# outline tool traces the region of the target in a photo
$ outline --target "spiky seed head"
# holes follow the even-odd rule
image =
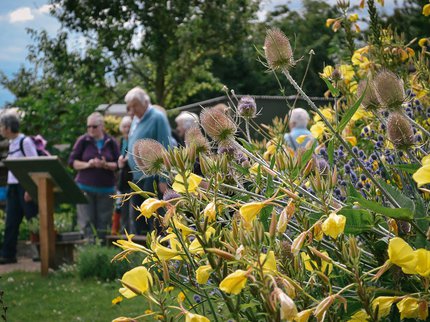
[[[387,129],[388,137],[395,147],[399,149],[406,149],[410,147],[414,144],[414,138],[413,129],[411,125],[405,116],[400,112],[391,112],[388,118],[387,125]]]
[[[379,109],[380,105],[375,92],[374,86],[372,86],[371,82],[364,79],[359,82],[357,89],[357,99],[361,97],[365,91],[364,96],[362,100],[361,104],[365,109],[370,110],[374,110]]]
[[[230,141],[234,136],[237,130],[236,125],[231,118],[220,110],[212,108],[208,108],[203,110],[200,115],[201,124],[205,132],[214,140],[218,142],[223,142]]]
[[[243,117],[248,119],[253,118],[256,116],[257,108],[255,100],[250,96],[245,96],[240,99],[237,109],[239,114],[239,115]]]
[[[196,126],[188,129],[185,134],[185,145],[190,148],[194,147],[197,154],[202,153],[206,153],[209,149],[209,143],[205,136],[202,133],[200,129]]]
[[[266,36],[264,46],[265,56],[269,66],[272,69],[288,69],[295,64],[293,57],[293,52],[288,38],[282,31],[277,28],[273,28],[268,30]]]
[[[380,104],[384,107],[391,110],[399,110],[406,97],[403,82],[397,75],[390,71],[386,70],[381,70],[375,77],[373,81],[373,85],[375,92],[377,98]]]
[[[163,169],[164,165],[164,156],[167,152],[163,145],[157,141],[150,139],[143,139],[136,142],[133,148],[134,159],[139,169],[146,174],[150,175],[154,175],[158,173]]]

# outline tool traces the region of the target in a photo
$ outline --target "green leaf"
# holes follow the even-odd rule
[[[410,209],[414,214],[415,212],[415,203],[413,200],[406,196],[400,191],[398,189],[382,180],[380,182],[381,185],[402,208],[406,208]]]
[[[146,198],[149,196],[146,193],[142,191],[140,187],[139,187],[134,183],[130,181],[128,181],[128,183],[131,189],[136,192],[140,194],[138,195],[144,196],[142,197]]]
[[[273,210],[273,206],[266,206],[268,207],[264,207],[260,213],[260,219],[266,232],[269,231],[269,225],[270,227],[269,218]]]
[[[256,148],[255,146],[244,139],[242,138],[237,138],[237,140],[239,140],[245,149],[246,149],[251,152],[253,152],[257,149]]]
[[[303,171],[303,168],[307,165],[308,161],[312,158],[314,151],[316,147],[317,142],[318,141],[314,140],[312,147],[305,151],[302,156],[301,163],[301,168]]]
[[[340,92],[337,88],[335,88],[327,78],[321,77],[326,84],[331,93],[333,97],[335,97],[339,96]]]
[[[393,168],[404,171],[410,174],[414,174],[421,166],[420,164],[399,164],[397,165],[390,165],[391,168]]]
[[[327,152],[330,166],[332,167],[334,163],[334,141],[332,140],[331,139],[328,145]]]
[[[353,202],[357,202],[363,207],[367,209],[391,218],[404,220],[407,221],[411,221],[414,217],[414,213],[411,209],[403,208],[390,208],[382,206],[381,204],[373,201],[367,200],[358,192],[355,189],[352,185],[349,185],[349,200]]]
[[[356,112],[360,106],[365,94],[365,91],[364,91],[360,98],[356,101],[352,107],[351,107],[344,113],[337,129],[339,133],[343,131],[343,130]]]
[[[363,232],[369,231],[375,226],[375,222],[374,218],[367,210],[363,209],[355,209],[349,206],[348,206],[341,209],[338,213],[346,217],[345,234],[351,234],[355,235],[359,234]]]

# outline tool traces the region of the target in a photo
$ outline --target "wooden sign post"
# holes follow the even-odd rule
[[[68,203],[74,204],[81,203],[87,203],[87,200],[60,162],[57,156],[43,157],[11,158],[4,161],[5,165],[11,170],[20,183],[33,199],[38,201],[40,221],[40,226],[39,230],[40,240],[41,274],[44,276],[48,274],[49,268],[55,268],[55,248],[54,213],[54,206],[55,202]]]

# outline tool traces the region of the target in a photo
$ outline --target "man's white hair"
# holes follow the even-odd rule
[[[88,116],[87,121],[88,122],[91,118],[91,120],[95,120],[99,125],[104,125],[104,118],[102,114],[98,112],[94,112]]]
[[[131,102],[131,101],[135,99],[142,103],[143,104],[147,103],[150,104],[150,98],[148,95],[142,88],[138,87],[135,87],[129,91],[126,95],[125,97],[125,101],[127,104]]]
[[[197,126],[199,122],[199,118],[197,114],[191,112],[187,112],[183,111],[175,118],[175,122],[178,123],[182,123],[184,128],[187,129],[188,129],[194,126]]]
[[[124,116],[121,120],[121,121],[119,125],[119,129],[121,132],[126,124],[131,124],[132,122],[132,118],[129,116],[128,115]]]
[[[296,108],[291,111],[290,119],[289,122],[291,123],[295,123],[295,127],[304,128],[306,128],[308,124],[310,117],[307,111],[301,108]]]

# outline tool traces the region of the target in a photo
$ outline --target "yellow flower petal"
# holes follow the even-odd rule
[[[425,249],[419,249],[415,251],[415,253],[417,261],[415,268],[415,270],[418,274],[422,276],[427,277],[430,275],[430,251],[429,251]]]
[[[204,266],[200,266],[196,271],[196,277],[197,283],[202,284],[206,284],[208,280],[210,275],[213,270],[211,266],[212,265],[202,265]]]
[[[322,73],[320,73],[320,76],[328,79],[330,78],[334,70],[334,68],[332,66],[328,65],[326,66],[325,66]]]
[[[187,183],[188,187],[188,192],[191,193],[195,192],[195,191],[201,182],[203,178],[193,173],[188,173],[186,176],[185,181],[182,175],[178,174],[175,176],[173,186],[172,184],[172,189],[175,191],[179,193],[186,193],[187,190],[185,186],[185,182]]]
[[[209,219],[208,220],[210,223],[216,219],[216,206],[214,202],[210,202],[205,208],[203,212],[204,217]]]
[[[363,309],[356,312],[352,315],[350,320],[347,321],[349,322],[367,322],[370,318],[370,316],[366,313],[367,312]]]
[[[417,258],[416,254],[412,248],[402,238],[396,237],[389,240],[388,252],[389,260],[394,264],[402,268],[403,272],[407,274],[415,274],[415,270],[417,265]]]
[[[322,225],[322,229],[325,235],[327,235],[333,238],[333,239],[337,239],[338,236],[343,233],[345,227],[346,221],[346,217],[342,215],[338,215],[335,213],[331,213],[328,218],[324,221]]]
[[[397,307],[401,315],[400,318],[402,320],[406,318],[411,318],[416,319],[418,318],[419,308],[419,300],[414,298],[408,297],[406,297],[399,302],[397,303]]]
[[[348,17],[349,21],[354,22],[356,22],[358,19],[358,14],[352,14]]]
[[[323,122],[317,122],[311,126],[310,131],[315,138],[318,139],[324,134],[325,130],[325,126]]]
[[[424,5],[422,12],[423,15],[428,16],[430,15],[430,4],[425,4],[427,5]]]
[[[378,319],[380,319],[386,316],[390,313],[391,307],[394,302],[397,298],[395,297],[390,297],[382,296],[377,298],[372,301],[372,308],[375,312],[378,307]]]
[[[244,204],[239,210],[240,213],[243,218],[247,223],[251,223],[265,206],[265,202],[252,202],[250,203]]]
[[[221,282],[219,286],[220,290],[226,293],[233,294],[235,295],[239,294],[246,285],[247,279],[247,271],[240,270],[236,270],[236,271],[232,273],[225,278]]]
[[[144,266],[139,266],[132,269],[124,274],[121,280],[123,284],[124,288],[120,288],[120,293],[127,298],[131,298],[143,293],[147,291],[152,283],[152,276]]]
[[[149,219],[158,209],[164,206],[167,202],[162,200],[159,200],[155,198],[147,198],[141,205],[138,209],[138,211],[140,211],[138,218],[142,216],[143,216]]]
[[[207,317],[200,315],[192,313],[187,311],[185,314],[185,322],[210,322],[210,321]]]
[[[260,257],[260,262],[261,264],[264,263],[263,266],[263,271],[265,274],[276,273],[277,271],[276,261],[274,253],[274,251],[270,251],[266,254],[261,254]]]
[[[296,317],[294,319],[295,322],[307,322],[312,314],[313,313],[313,309],[309,309],[302,311],[298,313]]]
[[[354,136],[347,136],[349,137],[345,137],[345,140],[351,144],[352,146],[356,146],[357,144],[357,138]]]

